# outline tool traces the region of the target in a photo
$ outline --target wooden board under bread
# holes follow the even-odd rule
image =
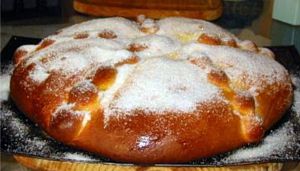
[[[55,161],[40,159],[29,157],[17,156],[13,156],[17,161],[26,167],[34,170],[51,171],[55,170],[66,171],[99,171],[97,170],[106,171],[152,171],[156,170],[165,171],[278,171],[282,169],[283,165],[282,163],[271,163],[251,165],[238,166],[216,167],[160,167],[150,166],[146,167],[140,166],[124,166],[112,164],[93,164],[89,163],[71,162],[67,162]]]
[[[212,20],[216,19],[221,16],[223,7],[221,0],[112,0],[108,1],[104,0],[74,0],[73,3],[74,9],[79,12],[82,13],[95,16],[120,16],[124,17],[133,18],[141,14],[143,14],[151,18],[159,18],[171,16],[178,16],[196,18],[208,20]]]

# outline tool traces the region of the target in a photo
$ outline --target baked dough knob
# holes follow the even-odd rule
[[[88,32],[79,32],[75,33],[76,34],[72,37],[75,39],[84,39],[89,37],[89,36]]]
[[[73,109],[74,105],[72,104],[63,104],[66,106],[70,106],[65,108],[61,107],[58,107],[54,113],[55,114],[52,114],[49,126],[49,131],[52,136],[56,138],[61,140],[63,142],[67,143],[71,141],[75,138],[79,136],[82,131],[86,126],[91,117],[89,112],[85,111],[77,111]]]
[[[138,56],[134,55],[130,57],[115,64],[115,66],[120,66],[126,64],[135,64],[139,62],[140,58]]]
[[[142,44],[132,43],[133,44],[129,44],[127,50],[131,51],[132,52],[139,52],[144,50],[148,48],[147,46]]]
[[[15,52],[13,56],[15,56],[13,58],[14,60],[13,61],[14,65],[16,65],[20,63],[28,53],[29,52],[21,48],[18,48]]]
[[[74,103],[77,110],[87,110],[91,111],[98,107],[98,102],[97,104],[98,96],[98,90],[96,86],[90,81],[89,80],[85,80],[76,84],[70,91],[69,94],[69,103]]]
[[[233,96],[232,105],[236,106],[242,115],[250,115],[254,113],[255,111],[255,102],[253,97],[249,94],[243,93],[244,94],[238,93]]]
[[[232,101],[231,99],[231,104],[236,112],[238,112],[240,116],[241,122],[241,126],[242,132],[246,141],[249,142],[256,142],[260,140],[264,133],[264,130],[262,126],[262,122],[261,118],[257,115],[255,113],[255,101],[253,97],[249,94],[243,93],[238,93],[234,95]]]
[[[78,137],[87,124],[87,121],[91,119],[90,113],[99,110],[98,95],[98,91],[95,85],[93,85],[90,81],[86,80],[78,83],[70,90],[68,100],[70,101],[64,103],[56,109],[52,115],[51,114],[50,127],[51,133],[53,133],[55,137],[61,138],[64,142],[68,142],[74,138]]]
[[[258,50],[257,46],[254,42],[247,40],[245,40],[239,43],[239,47],[244,50],[247,50],[253,52],[258,52]]]
[[[55,40],[49,39],[45,39],[37,46],[36,51],[40,50],[49,46],[55,42]]]
[[[275,59],[275,54],[270,50],[266,48],[259,48],[259,54],[266,56],[272,59]]]
[[[229,102],[232,109],[235,112],[240,116],[241,126],[241,131],[243,135],[246,142],[257,142],[263,136],[264,132],[261,119],[255,113],[255,103],[254,99],[250,94],[244,93],[235,93],[229,86],[229,79],[226,74],[226,73],[221,70],[216,69],[212,69],[208,74],[208,80],[213,84],[221,88],[226,98]]]
[[[215,85],[223,89],[223,90],[227,90],[229,87],[228,88],[229,80],[229,79],[224,71],[216,69],[212,69],[208,74],[207,76],[209,81]]]
[[[221,45],[222,42],[221,41],[216,35],[208,34],[202,33],[204,34],[201,34],[198,38],[198,42],[201,43],[207,44],[210,45]]]
[[[203,56],[199,57],[189,57],[188,59],[192,64],[196,65],[202,69],[206,69],[207,67],[212,65],[212,62],[210,58],[206,56]]]
[[[141,27],[141,31],[148,34],[152,34],[156,33],[159,29],[158,26],[155,26],[151,27]]]
[[[252,143],[260,141],[265,132],[263,127],[262,126],[262,121],[260,117],[254,114],[244,117],[240,118],[243,120],[241,120],[242,124],[241,123],[242,129],[242,131],[245,139],[247,143]]]
[[[238,48],[236,41],[233,39],[228,39],[226,40],[222,40],[222,45],[223,45],[236,48],[237,46]]]
[[[107,39],[113,39],[117,38],[117,36],[113,31],[109,30],[104,30],[98,34],[99,37]]]
[[[92,82],[97,86],[99,90],[104,91],[111,87],[115,80],[116,79],[117,71],[116,69],[108,67],[103,67],[105,68],[99,68],[96,72],[93,78]]]
[[[152,19],[147,18],[141,19],[138,18],[138,21],[140,25],[140,30],[144,33],[148,34],[152,34],[156,33],[159,29],[159,27],[156,22]]]

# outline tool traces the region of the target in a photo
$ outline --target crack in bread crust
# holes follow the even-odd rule
[[[262,120],[259,115],[256,114],[255,102],[254,98],[250,93],[246,92],[237,92],[232,89],[229,85],[230,81],[225,72],[219,68],[211,61],[209,57],[204,57],[196,58],[198,57],[189,58],[190,62],[198,66],[203,69],[206,69],[208,73],[207,77],[208,81],[218,87],[222,90],[223,95],[228,103],[228,108],[233,111],[233,113],[239,116],[241,124],[241,131],[244,137],[245,141],[252,142],[256,142],[260,140],[263,135],[264,131],[265,131],[262,126]]]

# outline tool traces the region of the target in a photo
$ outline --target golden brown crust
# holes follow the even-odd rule
[[[225,69],[235,67],[240,69],[238,62],[225,64],[221,62],[231,62],[236,60],[216,62],[207,52],[207,56],[201,56],[202,52],[195,56],[187,55],[186,60],[168,59],[168,65],[181,66],[184,68],[175,68],[174,72],[178,74],[177,70],[189,73],[196,73],[200,76],[204,75],[202,82],[211,86],[208,90],[213,92],[217,89],[216,97],[212,100],[196,101],[194,110],[176,110],[176,105],[173,110],[160,110],[134,109],[129,112],[125,110],[117,110],[111,115],[107,116],[107,111],[113,104],[106,106],[102,100],[107,97],[103,94],[112,89],[118,89],[114,86],[120,83],[120,67],[132,66],[132,75],[126,80],[130,87],[123,86],[123,92],[116,91],[112,99],[118,99],[122,97],[122,93],[130,92],[132,86],[142,87],[144,83],[137,84],[133,82],[137,75],[144,74],[135,67],[149,59],[143,56],[144,52],[154,53],[152,49],[162,46],[161,42],[148,45],[133,43],[116,50],[117,54],[128,55],[128,57],[117,61],[109,65],[98,66],[94,63],[87,67],[77,68],[71,72],[66,67],[55,68],[55,65],[59,65],[70,58],[75,59],[77,54],[85,53],[85,49],[94,44],[89,42],[91,34],[83,32],[77,32],[69,36],[75,41],[86,41],[67,48],[64,42],[60,44],[48,37],[39,44],[33,53],[24,54],[21,50],[16,52],[15,59],[17,64],[11,79],[11,97],[19,108],[32,120],[40,125],[49,135],[66,144],[112,158],[113,160],[140,163],[171,163],[184,162],[210,156],[231,150],[251,142],[258,142],[266,131],[281,118],[285,110],[290,106],[292,98],[292,89],[289,77],[286,70],[275,68],[281,66],[263,56],[259,56],[256,45],[250,42],[238,43],[232,39],[223,40],[204,34],[198,37],[199,48],[212,48],[204,44],[210,44],[215,48],[225,45],[224,52],[230,48],[247,60],[260,60],[269,64],[280,72],[280,78],[270,74],[260,78],[254,77],[255,73],[250,72],[234,77],[229,74],[235,74]],[[190,75],[185,75],[176,85],[162,91],[173,92],[184,92],[198,82],[192,82],[187,85],[183,85],[185,78],[190,79]],[[111,41],[120,37],[114,32],[101,31],[95,35],[98,39],[114,45]],[[48,70],[44,69],[55,60],[60,62],[54,64]],[[176,77],[167,77],[168,81],[162,85],[172,82]],[[87,58],[94,54],[89,51],[82,57]],[[261,85],[254,93],[250,93],[251,88],[258,86]],[[67,57],[66,52],[75,52],[72,57]],[[76,63],[80,67],[85,61],[83,59]],[[111,55],[114,53],[101,54],[99,50],[95,55]],[[274,70],[260,70],[267,74]],[[245,52],[237,49],[240,48],[252,52]],[[167,59],[155,60],[163,63]],[[132,99],[128,99],[128,103],[134,103]],[[165,38],[161,38],[163,43],[167,42]],[[151,96],[149,101],[156,98]],[[157,68],[167,72],[164,68]],[[113,61],[114,57],[108,60]],[[29,62],[35,60],[39,62]],[[160,84],[159,80],[154,80]]]

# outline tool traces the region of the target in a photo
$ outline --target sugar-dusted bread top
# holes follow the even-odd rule
[[[117,17],[92,20],[65,28],[45,38],[37,45],[26,45],[17,49],[15,55],[16,68],[11,81],[11,96],[21,110],[42,127],[49,134],[58,140],[74,146],[110,157],[117,160],[137,162],[181,162],[230,150],[247,143],[259,141],[267,129],[279,120],[291,103],[292,89],[290,78],[285,68],[275,61],[273,53],[267,49],[257,47],[254,42],[240,40],[232,34],[213,24],[205,21],[185,18],[168,18],[155,20],[139,16],[136,22]],[[200,145],[207,145],[215,141],[213,148],[194,150]],[[222,141],[237,139],[226,145]],[[215,121],[208,121],[210,116]],[[218,128],[209,131],[213,126]],[[190,144],[187,148],[184,143]],[[160,153],[165,155],[159,158]],[[176,159],[175,153],[179,154]]]

